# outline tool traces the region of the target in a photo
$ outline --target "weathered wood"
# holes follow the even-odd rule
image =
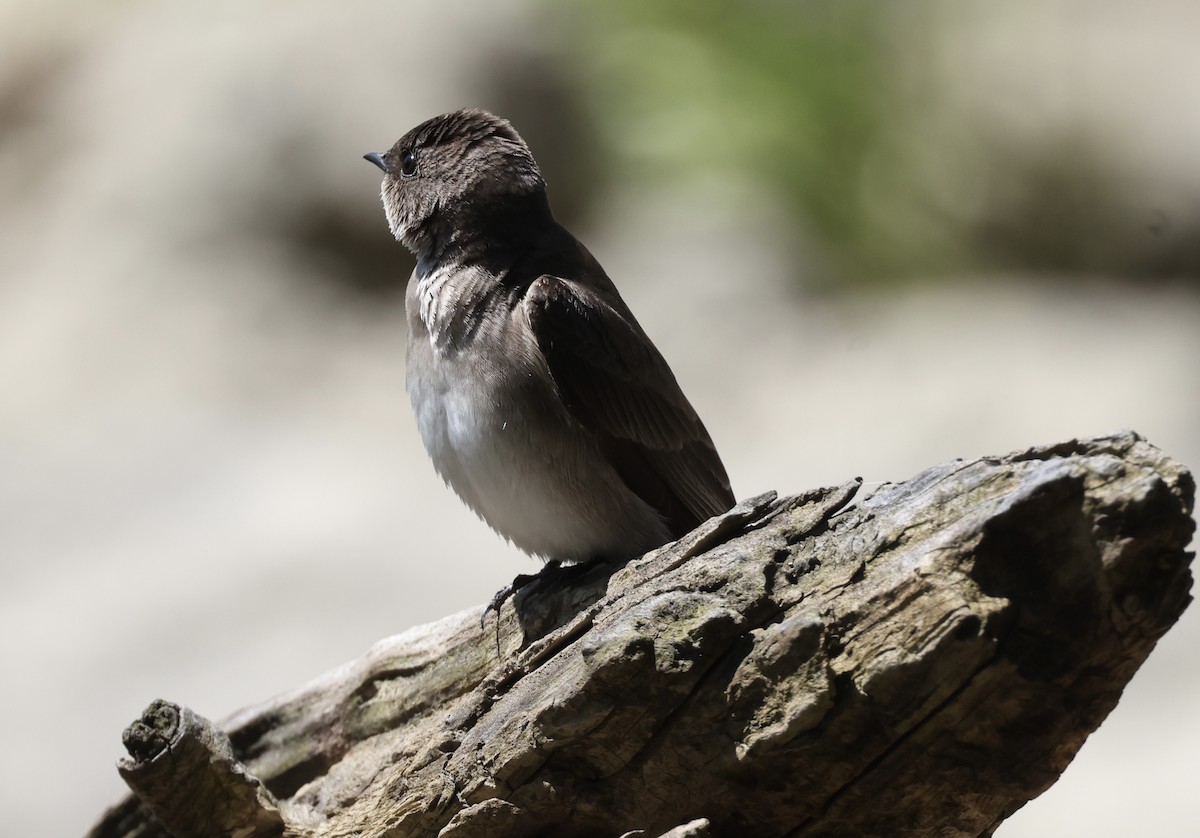
[[[1122,434],[932,468],[906,482],[885,485],[852,506],[858,483],[783,499],[768,495],[745,502],[681,540],[619,568],[589,568],[575,579],[527,587],[481,628],[478,609],[381,641],[362,659],[225,722],[235,756],[273,793],[288,836],[406,836],[659,835],[982,835],[1052,783],[1115,704],[1130,677],[1190,601],[1191,474],[1133,433]],[[145,804],[127,800],[94,828],[96,838],[163,835],[174,793],[135,787]]]
[[[204,838],[211,835],[235,835],[239,838],[269,838],[283,834],[283,822],[273,797],[234,756],[228,737],[208,721],[190,710],[157,700],[146,708],[141,718],[126,729],[122,739],[131,756],[117,765],[122,777],[156,820],[176,838]]]

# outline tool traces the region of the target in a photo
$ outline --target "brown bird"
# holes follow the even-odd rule
[[[678,537],[735,504],[728,477],[710,437],[666,363],[597,261],[551,214],[542,176],[527,145],[508,122],[481,110],[467,109],[429,119],[405,135],[387,152],[364,155],[384,172],[381,194],[391,233],[418,257],[405,294],[408,325],[407,386],[423,441],[438,473],[485,522],[522,550],[557,563],[631,558]]]

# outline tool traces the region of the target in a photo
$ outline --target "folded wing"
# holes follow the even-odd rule
[[[602,452],[629,488],[664,517],[674,537],[679,536],[735,504],[726,471],[702,422],[682,392],[667,364],[622,303],[610,300],[585,286],[552,276],[541,276],[531,284],[525,303],[529,321],[561,397],[574,418],[597,439]]]

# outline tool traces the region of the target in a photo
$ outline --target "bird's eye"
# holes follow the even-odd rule
[[[402,152],[401,158],[400,173],[405,176],[412,176],[417,171],[417,159],[412,149],[407,149]]]

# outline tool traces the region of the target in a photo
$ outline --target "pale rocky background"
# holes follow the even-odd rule
[[[1143,283],[1116,274],[1052,280],[1019,264],[901,283],[830,284],[818,242],[757,185],[722,175],[643,185],[593,135],[604,104],[577,107],[571,94],[604,70],[604,61],[566,61],[581,23],[533,2],[215,2],[188,4],[5,0],[0,7],[0,657],[5,745],[0,751],[0,798],[6,836],[79,836],[124,790],[114,768],[123,726],[160,695],[216,720],[361,654],[374,640],[483,602],[513,575],[536,567],[478,523],[438,481],[421,448],[403,389],[403,319],[397,292],[411,263],[388,235],[378,202],[378,172],[361,160],[428,116],[470,104],[511,115],[544,164],[553,202],[616,279],[707,423],[742,497],[773,488],[788,493],[861,475],[869,483],[906,478],[929,464],[1132,427],[1187,465],[1200,466],[1200,284],[1190,268]],[[923,4],[923,22],[938,20],[937,48],[909,83],[926,113],[909,139],[927,165],[989,166],[986,152],[953,139],[981,134],[1023,149],[1066,133],[1100,140],[1134,229],[1153,233],[1145,247],[1195,248],[1200,198],[1200,7],[1186,3]],[[1200,614],[1194,607],[1163,642],[1060,782],[1001,828],[1001,836],[1187,835],[1200,823]],[[961,186],[969,177],[944,186],[947,219],[1004,208]]]

